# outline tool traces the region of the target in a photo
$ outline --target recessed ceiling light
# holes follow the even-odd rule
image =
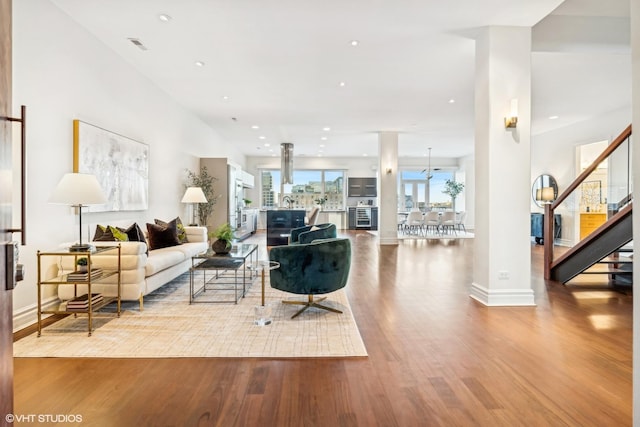
[[[317,157],[322,157],[322,154],[317,154]]]
[[[172,18],[172,17],[168,15],[163,13],[163,14],[158,15],[158,19],[164,22],[169,22]]]
[[[339,83],[340,88],[341,87],[345,87],[346,86],[346,82],[343,81]]]
[[[449,99],[448,103],[449,102],[451,104],[455,103],[455,99]]]
[[[369,156],[365,153],[363,153],[363,156],[365,157]]]
[[[262,135],[261,134],[258,138],[262,140],[266,139],[266,137]]]
[[[326,136],[322,136],[320,139],[324,141],[326,141],[328,138]]]
[[[223,98],[222,99],[226,101],[227,100],[229,100],[229,96],[225,95],[221,97]]]
[[[320,144],[320,147],[323,148],[325,147],[325,144]]]
[[[266,147],[270,147],[270,144],[269,143],[265,143],[264,146]]]
[[[332,129],[329,127],[323,127],[323,129],[321,130],[325,131],[329,131]]]
[[[355,46],[354,47],[359,45],[359,41],[357,40],[351,40],[350,43],[351,46]]]
[[[255,129],[255,130],[259,129],[259,126],[257,125],[253,125],[252,124],[251,129]]]
[[[550,116],[549,118],[550,120],[554,120],[559,118],[559,116],[555,115],[554,116]]]
[[[199,67],[203,67],[205,64],[205,63],[201,61],[197,61],[196,60],[195,65]]]

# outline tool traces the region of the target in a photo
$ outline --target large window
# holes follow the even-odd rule
[[[343,210],[345,205],[344,194],[344,170],[294,170],[293,177],[294,184],[282,184],[280,169],[263,169],[261,173],[261,207],[266,209],[278,207],[288,207],[302,209],[310,208],[315,205],[322,205],[325,210]]]
[[[430,210],[443,210],[452,208],[452,201],[450,197],[443,193],[445,182],[449,179],[454,179],[454,175],[452,171],[431,171],[431,178],[427,179],[426,173],[415,170],[403,170],[400,176],[398,209],[402,211],[408,211],[416,208],[424,212]]]

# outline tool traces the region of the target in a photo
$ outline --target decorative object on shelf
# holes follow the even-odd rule
[[[327,200],[327,196],[325,194],[325,196],[314,200],[315,203],[319,205],[322,210],[325,204]]]
[[[71,246],[69,250],[74,252],[85,251],[91,251],[94,247],[90,244],[83,244],[82,239],[82,208],[88,205],[97,205],[104,204],[107,200],[99,183],[94,175],[77,173],[67,173],[62,178],[55,189],[49,200],[50,203],[71,205],[77,208],[79,219],[79,243]]]
[[[90,210],[94,212],[147,210],[148,206],[149,145],[78,120],[73,120],[73,171],[78,173],[94,174],[106,194],[106,200]]]
[[[442,193],[449,195],[452,199],[452,208],[455,212],[455,201],[457,196],[462,192],[464,188],[464,184],[460,182],[457,182],[453,180],[447,179],[445,182],[445,187]]]
[[[293,151],[294,145],[291,143],[281,143],[281,175],[283,184],[293,184]]]
[[[232,227],[227,223],[225,223],[209,234],[209,238],[210,237],[218,239],[212,243],[211,247],[213,251],[217,254],[228,254],[232,246],[232,241],[234,237]]]
[[[252,204],[252,200],[244,198],[243,201],[246,207],[248,207]]]
[[[206,166],[202,166],[199,173],[197,174],[191,171],[187,170],[187,175],[185,188],[192,187],[199,187],[202,191],[206,199],[206,202],[198,202],[197,207],[197,214],[200,225],[206,225],[209,218],[213,212],[216,202],[221,195],[216,195],[214,189],[214,184],[217,180],[217,178],[210,175],[209,174]]]
[[[189,225],[194,226],[198,225],[196,221],[196,213],[197,205],[201,203],[207,203],[207,200],[201,187],[188,187],[181,201],[183,203],[188,203],[192,204],[192,223]]]
[[[76,263],[78,271],[81,272],[87,272],[87,269],[88,261],[86,257],[82,257],[78,259]]]

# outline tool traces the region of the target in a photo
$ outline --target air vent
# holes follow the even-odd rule
[[[140,49],[145,51],[148,50],[147,48],[139,39],[135,38],[128,38],[128,40]]]

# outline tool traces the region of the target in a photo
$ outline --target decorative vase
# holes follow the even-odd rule
[[[212,250],[217,254],[226,254],[230,252],[231,246],[227,241],[217,239],[211,246]]]
[[[78,271],[81,272],[87,272],[88,270],[87,266],[85,265],[78,265],[77,268]]]

